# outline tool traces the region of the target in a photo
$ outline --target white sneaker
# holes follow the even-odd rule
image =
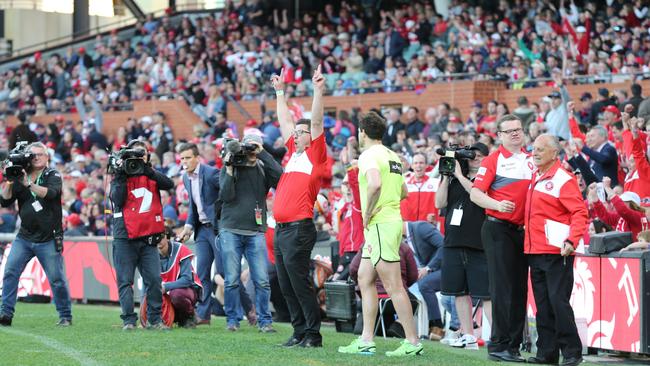
[[[452,347],[459,348],[463,348],[471,350],[478,350],[479,348],[476,337],[470,334],[464,334],[449,345]]]
[[[458,339],[459,339],[461,335],[459,331],[447,331],[445,334],[444,338],[440,340],[440,343],[446,345],[450,345]]]

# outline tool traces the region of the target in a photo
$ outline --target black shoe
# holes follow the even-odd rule
[[[5,315],[1,315],[0,318],[0,326],[4,326],[8,327],[11,326],[12,322],[12,317],[7,316]]]
[[[564,359],[560,365],[563,366],[574,366],[578,365],[583,362],[583,358],[579,356],[577,357],[564,358]]]
[[[293,347],[300,344],[303,340],[303,337],[301,337],[291,336],[286,342],[280,345],[280,346],[290,348],[288,347]]]
[[[526,363],[539,364],[556,365],[558,364],[558,360],[554,360],[542,358],[537,356],[535,356],[527,359]]]
[[[303,341],[298,344],[299,347],[308,348],[317,348],[322,347],[322,338],[318,337],[320,338],[306,336]]]
[[[525,359],[518,354],[516,353],[511,352],[507,350],[503,350],[505,351],[495,352],[491,352],[487,355],[489,360],[500,362],[498,361],[511,362],[525,362]]]

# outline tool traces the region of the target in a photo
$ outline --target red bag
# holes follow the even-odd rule
[[[161,316],[164,324],[169,327],[172,327],[174,321],[175,315],[175,311],[172,304],[170,296],[167,294],[163,294],[162,300],[162,312]],[[141,304],[140,309],[140,318],[142,326],[146,329],[147,323],[147,300],[145,295]]]

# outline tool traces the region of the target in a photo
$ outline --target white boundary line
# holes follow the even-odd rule
[[[0,326],[0,331],[11,334],[34,339],[35,340],[43,345],[76,361],[83,365],[99,366],[100,364],[94,360],[86,356],[82,353],[55,340],[47,337],[34,334],[7,327]]]

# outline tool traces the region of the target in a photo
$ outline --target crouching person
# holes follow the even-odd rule
[[[194,255],[191,250],[179,242],[173,240],[174,236],[172,229],[168,226],[165,231],[165,235],[162,240],[158,243],[158,248],[160,255],[162,287],[163,294],[168,295],[174,310],[174,317],[173,322],[184,328],[193,328],[196,326],[195,319],[195,310],[196,304],[202,293],[202,287],[191,262]]]

